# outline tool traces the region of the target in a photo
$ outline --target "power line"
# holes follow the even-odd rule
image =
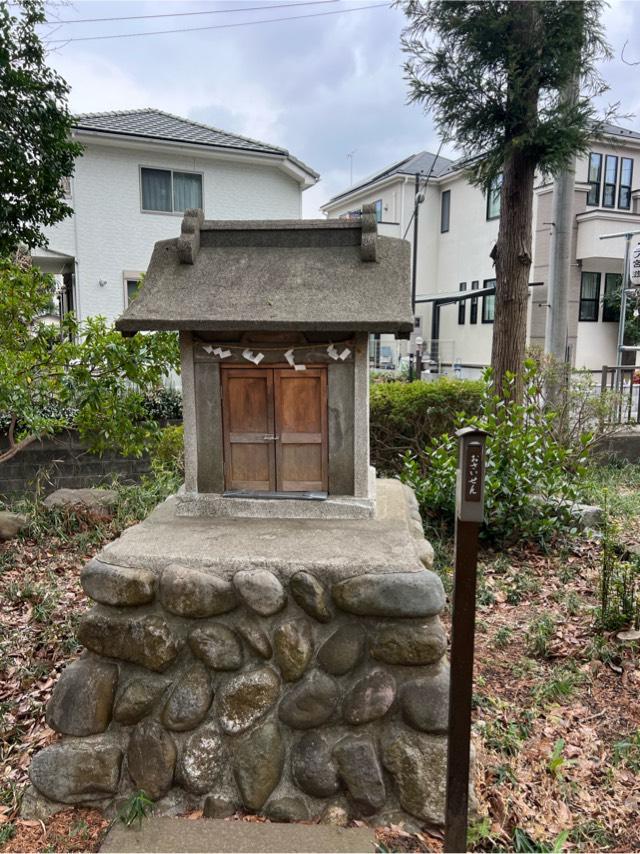
[[[173,17],[194,16],[235,13],[271,9],[276,9],[301,6],[321,5],[338,2],[338,0],[305,0],[305,2],[277,3],[268,5],[252,6],[243,8],[238,6],[236,8],[199,11],[164,13],[97,18],[75,19],[62,19],[45,22],[52,25],[67,24],[122,21]]]
[[[168,34],[224,29],[297,20],[352,12],[384,7],[389,8],[388,3],[383,2],[369,5],[309,14],[268,19],[261,19],[252,21],[231,23],[201,27],[186,28],[169,30],[149,31],[137,33],[125,33],[106,35],[65,38],[59,39],[47,39],[47,45],[56,44],[66,44],[76,42],[113,39],[120,38],[132,38],[151,35]]]

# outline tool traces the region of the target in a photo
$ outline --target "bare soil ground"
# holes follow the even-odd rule
[[[625,851],[640,850],[640,644],[620,641],[615,632],[601,633],[595,626],[601,546],[597,540],[583,540],[547,555],[533,547],[482,554],[479,577],[474,718],[478,812],[469,830],[470,849],[490,851]],[[40,532],[36,538],[0,544],[0,851],[96,851],[108,825],[99,812],[72,807],[43,823],[19,819],[19,803],[32,753],[58,737],[45,725],[44,710],[59,671],[80,652],[75,641],[76,618],[89,606],[79,584],[79,571],[88,558],[117,533],[105,520],[76,519],[72,531]],[[394,826],[377,830],[379,851],[441,851],[441,835],[428,830],[416,835]],[[637,494],[622,483],[616,488],[629,491],[629,503],[618,502],[613,509],[624,523],[623,539],[638,543]],[[440,569],[447,576],[447,544],[439,547]]]

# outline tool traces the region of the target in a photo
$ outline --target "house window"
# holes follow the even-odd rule
[[[620,180],[618,198],[618,208],[626,210],[630,210],[631,204],[631,191],[633,172],[633,159],[622,157],[620,167]]]
[[[466,301],[461,299],[458,303],[458,325],[465,325],[466,313]],[[459,286],[459,290],[464,293],[467,289],[467,285],[466,282],[462,282]]]
[[[602,207],[614,208],[615,204],[617,177],[618,157],[611,155],[607,155],[605,159],[604,190],[603,189]]]
[[[602,168],[602,155],[598,153],[591,153],[589,160],[588,182],[590,186],[587,198],[587,204],[593,206],[598,206],[600,202],[600,187]]]
[[[375,200],[375,210],[376,222],[380,223],[382,221],[383,209],[383,204],[381,199]]]
[[[137,295],[140,286],[141,278],[139,275],[125,273],[124,278],[124,286],[125,308],[134,300]]]
[[[183,172],[141,167],[141,182],[142,210],[147,211],[177,213],[192,208],[202,208],[202,175],[198,173]]]
[[[450,223],[450,205],[451,193],[449,189],[441,193],[441,233],[445,233],[449,231]]]
[[[487,220],[492,220],[500,217],[501,201],[501,189],[503,181],[503,176],[500,174],[490,182],[487,192],[487,207],[486,216]]]
[[[477,324],[478,310],[478,297],[472,297],[470,303],[470,324]],[[471,290],[475,291],[479,289],[479,280],[474,280],[471,284]]]
[[[617,273],[606,273],[603,300],[603,309],[602,318],[603,322],[619,322],[620,312],[620,307],[619,303],[622,280],[622,275]]]
[[[601,274],[592,272],[583,272],[581,278],[580,302],[579,307],[579,320],[589,322],[597,322],[599,313],[599,305]]]
[[[483,296],[482,309],[482,323],[494,323],[495,307],[495,294],[491,294]],[[485,288],[497,285],[495,279],[487,279],[489,280],[484,280],[483,286]]]

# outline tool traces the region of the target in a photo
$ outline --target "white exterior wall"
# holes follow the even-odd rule
[[[77,162],[73,185],[74,216],[47,230],[48,250],[76,257],[76,309],[80,318],[101,314],[112,320],[121,314],[125,306],[124,273],[140,273],[146,270],[156,241],[179,236],[182,214],[141,211],[140,166],[146,166],[199,172],[203,173],[203,203],[206,217],[224,219],[301,218],[301,188],[298,182],[273,165],[237,162],[199,155],[194,157],[151,149],[143,150],[105,145],[87,144],[83,155]]]

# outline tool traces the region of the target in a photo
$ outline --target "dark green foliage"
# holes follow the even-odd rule
[[[602,553],[599,586],[599,606],[597,611],[598,626],[605,631],[616,631],[627,627],[640,628],[640,557],[631,554],[629,560],[621,560],[623,549],[620,543],[618,526],[609,518],[608,501],[605,505],[605,520],[602,531]]]
[[[150,418],[161,423],[165,423],[169,421],[182,421],[182,395],[179,389],[161,387],[146,394],[144,398],[143,405],[146,415]]]
[[[492,393],[488,375],[479,416],[464,419],[465,426],[476,426],[488,431],[486,461],[484,535],[493,541],[508,542],[530,539],[545,543],[562,531],[572,530],[571,506],[576,500],[575,474],[582,472],[591,434],[582,435],[574,446],[564,446],[558,440],[554,429],[556,412],[540,407],[540,387],[536,363],[528,360],[524,377],[524,403],[518,403],[506,388],[501,397]],[[457,461],[457,441],[450,433],[435,439],[422,452],[405,454],[402,479],[414,489],[426,522],[443,519],[453,523]],[[510,375],[505,382],[513,384],[516,378]]]
[[[555,174],[566,166],[573,155],[587,150],[597,121],[590,95],[605,89],[595,67],[598,60],[610,54],[600,24],[604,4],[598,0],[531,0],[525,4],[501,0],[439,0],[435,2],[405,0],[401,4],[410,22],[402,37],[403,48],[410,56],[405,65],[412,101],[421,102],[432,111],[439,130],[446,140],[455,140],[457,146],[469,159],[468,168],[473,179],[484,186],[502,171],[504,163],[515,151],[533,161],[541,171]],[[560,95],[569,83],[576,72],[588,86],[573,104]],[[535,33],[520,33],[525,15],[531,15]],[[531,110],[530,92],[537,94]]]
[[[157,476],[163,473],[173,474],[181,479],[184,475],[184,430],[182,425],[166,426],[161,432],[156,445],[151,454],[151,461],[152,469]]]
[[[412,383],[394,382],[376,384],[371,387],[370,402],[370,431],[372,464],[376,466],[379,474],[390,475],[401,473],[403,467],[402,458],[405,453],[419,454],[434,438],[454,431],[461,416],[472,417],[480,413],[484,386],[483,381],[455,380],[443,377],[432,382],[417,381]]]
[[[0,3],[0,149],[2,153],[2,168],[0,172],[0,256],[13,254],[20,243],[30,248],[44,243],[42,228],[57,223],[72,212],[65,200],[61,181],[73,175],[75,159],[83,149],[71,139],[72,121],[66,102],[69,89],[66,83],[46,62],[45,51],[35,27],[45,21],[44,3],[39,0],[23,0],[12,13],[7,2]]]

